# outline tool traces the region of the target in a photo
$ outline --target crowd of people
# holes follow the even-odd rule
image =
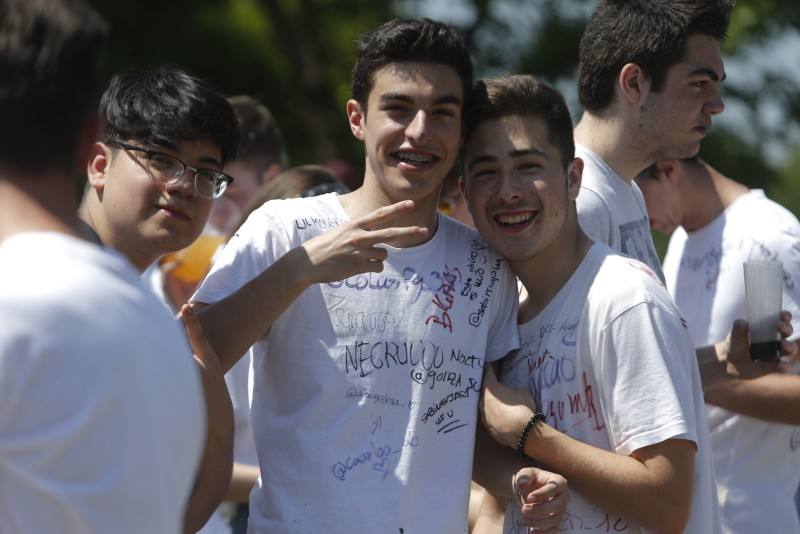
[[[99,60],[109,31],[104,20],[81,0],[0,0],[0,409],[0,533],[367,533],[668,532],[713,533],[800,532],[794,496],[800,482],[800,389],[792,317],[800,318],[800,223],[780,205],[717,171],[699,156],[701,143],[723,105],[719,88],[726,75],[720,49],[734,5],[726,0],[599,0],[580,40],[578,91],[583,113],[576,126],[560,92],[532,74],[513,74],[475,81],[470,53],[458,30],[430,19],[390,20],[360,36],[346,111],[349,128],[364,149],[363,180],[356,188],[323,165],[290,166],[280,129],[267,107],[249,96],[224,96],[209,83],[174,65],[116,73],[98,99]],[[783,358],[756,362],[750,354],[741,263],[756,259],[782,261],[784,311],[774,326]],[[672,235],[662,269],[650,228]]]

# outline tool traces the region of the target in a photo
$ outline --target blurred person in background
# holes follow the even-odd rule
[[[652,228],[671,237],[663,264],[667,287],[687,320],[694,346],[701,347],[723,340],[733,320],[747,313],[742,263],[753,260],[777,260],[783,263],[783,308],[790,311],[796,321],[800,317],[800,223],[789,211],[766,197],[762,190],[753,190],[727,177],[697,156],[686,159],[668,159],[651,165],[636,178],[644,195]],[[762,531],[768,525],[773,532],[800,532],[800,524],[793,501],[800,479],[800,408],[800,375],[779,373],[776,364],[760,362],[746,379],[712,374],[703,376],[703,388],[707,404],[716,479],[724,530],[729,533],[742,534]]]
[[[269,109],[250,95],[236,95],[228,98],[239,124],[240,136],[236,159],[227,163],[224,169],[226,173],[234,178],[234,182],[227,188],[223,196],[215,201],[209,221],[215,230],[227,236],[231,235],[244,210],[251,203],[256,192],[288,167],[288,158],[280,128]]]
[[[176,67],[165,65],[143,70],[129,70],[114,76],[102,96],[99,109],[102,129],[100,140],[92,145],[87,164],[87,187],[80,209],[81,217],[104,245],[121,252],[141,273],[164,254],[180,250],[195,240],[207,223],[213,199],[220,197],[232,179],[221,170],[236,153],[238,129],[233,111],[226,99],[206,82]],[[196,506],[202,509],[202,518],[191,525],[195,530],[201,527],[222,499],[228,486],[232,461],[233,420],[230,401],[220,369],[215,358],[203,374],[207,408],[207,436],[200,476],[196,485]]]
[[[0,211],[0,505],[0,532],[17,533],[176,533],[193,530],[204,519],[197,503],[206,490],[194,491],[203,446],[205,419],[201,382],[182,328],[143,286],[135,268],[124,256],[84,240],[85,230],[77,217],[76,175],[94,149],[98,122],[93,110],[97,97],[98,60],[108,25],[81,0],[0,0]],[[199,329],[192,316],[186,318],[191,340],[198,341]]]

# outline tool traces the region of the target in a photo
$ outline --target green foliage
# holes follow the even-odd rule
[[[107,75],[123,69],[167,62],[177,64],[210,81],[226,94],[250,94],[262,100],[272,111],[284,131],[292,164],[314,163],[342,157],[357,162],[362,158],[360,144],[352,139],[345,119],[344,104],[349,95],[349,75],[355,56],[355,41],[360,34],[393,16],[391,3],[337,0],[176,0],[165,2],[151,0],[127,1],[89,0],[113,24]]]
[[[227,94],[252,94],[268,105],[283,128],[293,164],[322,162],[334,158],[345,158],[360,166],[364,160],[361,145],[350,136],[343,108],[349,93],[349,75],[354,59],[354,43],[358,35],[401,12],[405,15],[424,15],[435,1],[295,0],[89,0],[113,24],[107,74],[126,68],[164,62],[176,63],[208,79]],[[580,34],[594,3],[590,0],[460,0],[473,16],[460,23],[474,54],[478,75],[512,72],[534,73],[562,87],[573,87]],[[796,142],[800,121],[800,89],[778,69],[766,69],[760,80],[750,85],[726,82],[726,101],[746,111],[748,132],[715,129],[703,146],[703,156],[730,176],[765,189],[779,201],[796,209],[800,206],[800,159]],[[737,0],[725,48],[727,58],[746,57],[753,45],[764,44],[784,31],[800,29],[800,3],[795,0]],[[784,120],[770,128],[761,121],[765,103],[779,106]],[[788,143],[788,154],[783,162],[766,159],[770,144]],[[435,0],[445,6],[454,0]]]

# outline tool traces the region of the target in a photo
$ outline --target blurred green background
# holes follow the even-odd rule
[[[343,108],[349,94],[349,75],[354,59],[354,44],[359,34],[395,16],[428,16],[452,23],[464,32],[474,56],[478,77],[518,71],[542,76],[566,93],[576,119],[580,113],[574,87],[579,36],[595,2],[591,0],[403,0],[385,1],[337,0],[89,0],[113,25],[106,77],[117,70],[166,62],[177,64],[205,78],[226,94],[251,94],[269,106],[284,131],[292,164],[318,163],[344,158],[360,169],[363,164],[361,145],[351,137]],[[722,88],[727,111],[715,121],[715,127],[705,141],[700,155],[732,178],[762,189],[771,197],[800,215],[800,3],[795,0],[738,0],[723,50],[728,78]]]

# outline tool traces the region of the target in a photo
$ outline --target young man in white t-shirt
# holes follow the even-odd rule
[[[627,255],[641,260],[663,279],[648,223],[644,202],[633,180],[641,170],[660,159],[695,155],[711,124],[712,117],[724,110],[717,86],[725,77],[719,42],[727,29],[732,3],[722,0],[665,1],[640,0],[629,2],[599,0],[582,36],[579,56],[578,93],[584,113],[575,129],[576,155],[584,161],[583,185],[577,200],[579,223],[589,237]]]
[[[185,506],[193,488],[202,449],[205,422],[201,384],[184,334],[165,308],[143,288],[137,272],[122,256],[87,242],[76,213],[78,191],[77,170],[89,154],[97,129],[93,110],[100,50],[107,24],[82,1],[2,0],[0,5],[0,71],[4,72],[0,85],[0,295],[0,532],[27,533],[60,532],[103,533],[184,532]],[[196,322],[191,322],[191,334],[197,334]]]
[[[461,111],[472,77],[472,64],[462,39],[446,24],[425,20],[392,20],[361,37],[353,80],[353,97],[346,105],[351,132],[365,145],[364,186],[349,194],[273,201],[256,210],[230,241],[195,296],[202,324],[225,367],[230,367],[252,344],[253,376],[252,419],[262,478],[250,497],[251,532],[467,532],[467,509],[477,412],[484,362],[498,359],[516,346],[516,283],[506,264],[474,230],[436,212],[440,185],[456,160],[461,138]],[[563,478],[538,472],[544,492],[563,492]]]
[[[102,95],[99,108],[102,131],[100,139],[93,144],[86,168],[88,184],[80,210],[81,217],[103,245],[120,251],[141,273],[162,255],[183,249],[192,243],[202,231],[208,219],[213,200],[221,196],[233,179],[221,171],[223,166],[235,156],[238,140],[238,124],[232,108],[226,98],[203,80],[173,66],[158,66],[150,69],[125,71],[115,75]],[[204,363],[203,382],[206,399],[208,434],[197,484],[187,510],[187,528],[196,530],[203,526],[227,491],[232,466],[232,409],[223,376],[215,358]]]
[[[777,260],[783,262],[783,307],[800,319],[800,224],[795,216],[757,190],[751,190],[724,175],[699,158],[665,160],[652,165],[636,178],[644,195],[652,228],[666,234],[672,234],[664,265],[667,287],[686,318],[694,346],[704,346],[724,339],[730,321],[747,315],[742,262],[753,260]],[[753,371],[758,378],[751,380],[730,379],[723,381],[703,376],[705,399],[709,406],[709,419],[723,526],[726,532],[743,534],[762,530],[766,524],[775,532],[799,532],[800,528],[794,497],[800,478],[800,386],[800,375],[777,373],[775,366],[762,361]]]
[[[606,245],[592,242],[579,227],[575,202],[581,183],[582,160],[574,158],[571,117],[561,94],[532,76],[509,76],[477,84],[465,121],[465,190],[470,210],[481,235],[506,258],[528,293],[519,308],[520,349],[500,362],[500,384],[491,369],[487,372],[482,410],[488,431],[501,443],[566,476],[574,492],[558,532],[658,531],[704,533],[720,532],[707,424],[695,355],[682,317],[653,271],[640,262],[615,253]],[[506,500],[487,497],[478,526],[501,523]],[[518,532],[518,511],[512,506],[506,511],[504,532]]]

